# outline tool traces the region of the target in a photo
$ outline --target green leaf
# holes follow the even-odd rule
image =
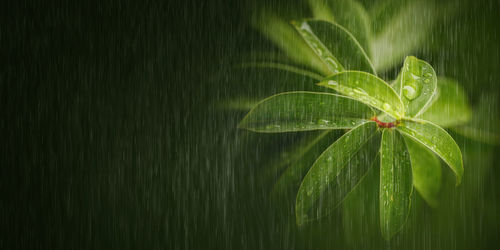
[[[382,136],[382,140],[380,150],[380,158],[381,162],[379,202],[380,208],[380,224],[383,237],[388,240],[402,228],[408,217],[410,209],[411,197],[413,185],[412,182],[412,174],[410,157],[402,136],[394,130],[390,129],[384,129]]]
[[[404,137],[411,160],[412,171],[413,175],[413,184],[416,189],[425,200],[429,204],[435,208],[438,204],[438,196],[441,185],[441,166],[438,158],[424,146],[406,137]]]
[[[399,5],[403,5],[400,7],[391,5],[376,9],[384,10],[375,14],[374,25],[376,33],[371,42],[371,49],[373,62],[377,71],[384,71],[392,67],[396,64],[401,62],[405,56],[419,49],[424,42],[437,19],[437,9],[433,3],[429,1],[408,1],[404,3],[397,3],[403,1],[394,1]],[[388,15],[387,11],[393,11],[394,15]],[[380,21],[378,17],[383,17]]]
[[[293,23],[297,30],[309,45],[322,59],[330,68],[332,73],[337,73],[343,71],[344,69],[365,71],[370,72],[375,74],[375,70],[368,56],[354,36],[343,27],[335,23],[321,20],[301,20]]]
[[[438,126],[429,122],[421,120],[404,120],[397,128],[404,135],[417,142],[423,145],[439,156],[452,170],[456,176],[456,185],[460,184],[464,169],[463,168],[462,155],[459,147],[453,139],[445,130]]]
[[[297,190],[300,185],[303,178],[307,173],[307,172],[316,160],[326,148],[332,144],[339,135],[331,130],[323,132],[319,135],[312,138],[308,138],[298,147],[289,154],[289,158],[291,159],[290,164],[277,181],[274,186],[272,192],[275,197],[286,195],[288,191],[290,191],[295,187],[294,194],[295,196]]]
[[[253,19],[252,25],[266,37],[282,51],[292,60],[303,65],[311,68],[324,75],[328,75],[331,72],[327,66],[321,60],[310,48],[290,23],[282,19],[277,15],[270,11],[264,10],[257,15]]]
[[[342,71],[345,69],[342,65],[326,46],[323,42],[317,35],[315,32],[306,21],[301,21],[298,23],[293,21],[292,23],[296,29],[315,54],[320,58],[327,67],[329,69],[329,73],[337,73]]]
[[[297,195],[296,204],[296,212],[297,224],[301,225],[306,222],[319,218],[326,215],[340,204],[350,192],[360,181],[365,175],[377,153],[377,147],[381,138],[377,132],[377,125],[373,122],[366,122],[345,134],[323,152],[313,165],[302,182]]]
[[[364,122],[375,114],[368,106],[367,106],[353,99],[347,97],[326,93],[304,92],[287,92],[272,96],[262,101],[253,108],[244,118],[240,123],[238,127],[247,129],[252,131],[269,133],[278,132],[302,131],[322,129],[343,129],[352,128]]]
[[[317,85],[331,88],[344,95],[349,96],[366,104],[376,108],[392,116],[397,119],[403,118],[405,112],[403,104],[396,92],[385,82],[381,79],[371,74],[357,71],[347,71],[332,75],[326,78]]]
[[[353,189],[347,198],[342,203],[342,219],[343,231],[346,238],[351,247],[350,249],[362,249],[369,245],[373,249],[377,249],[374,245],[380,238],[380,233],[379,219],[380,221],[378,200],[379,198],[379,192],[378,188],[380,179],[379,174],[379,168],[380,160],[378,154],[367,174],[354,190]]]
[[[394,85],[394,89],[399,95],[405,106],[406,113],[405,116],[410,117],[416,117],[425,111],[430,105],[432,99],[436,92],[437,84],[437,79],[436,74],[431,65],[424,61],[412,56],[408,56],[405,60],[402,69],[397,79],[401,80]]]
[[[454,80],[446,78],[438,77],[437,82],[437,92],[436,99],[426,111],[418,117],[421,119],[430,121],[440,126],[447,127],[462,125],[470,121],[471,117],[471,110],[466,93],[462,87]]]
[[[371,29],[370,18],[364,7],[358,1],[352,0],[321,1],[313,0],[309,0],[308,2],[315,19],[320,19],[336,23],[346,28],[356,39],[367,54],[370,55],[369,41],[371,34]]]

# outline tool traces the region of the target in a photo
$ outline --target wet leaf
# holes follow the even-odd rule
[[[342,203],[342,222],[344,234],[352,249],[361,249],[369,247],[374,248],[374,244],[380,239],[380,230],[379,221],[380,221],[378,200],[379,198],[379,191],[378,189],[380,177],[379,176],[380,172],[379,167],[380,163],[379,154],[373,162],[372,166],[365,177],[351,192]]]
[[[418,118],[430,121],[442,127],[449,127],[462,125],[470,121],[471,117],[471,110],[465,90],[461,87],[459,83],[454,80],[447,78],[438,77],[437,82],[437,91],[436,100],[432,102],[429,108]]]
[[[297,195],[296,204],[296,217],[298,225],[324,216],[337,207],[365,175],[376,155],[380,139],[375,122],[367,122],[353,129],[345,134],[323,152],[313,165],[302,182]]]
[[[302,131],[322,129],[340,129],[353,128],[369,119],[375,113],[369,107],[353,99],[333,94],[326,93],[304,92],[288,92],[275,95],[263,100],[250,111],[240,123],[238,127],[247,129],[252,131],[269,133],[278,132]]]
[[[409,214],[412,190],[413,186],[412,181],[412,174],[410,156],[405,144],[403,137],[395,130],[389,129],[384,129],[382,136],[382,140],[380,150],[380,189],[379,193],[380,215],[380,224],[383,237],[388,240],[396,233],[401,230],[407,219]]]
[[[441,185],[441,166],[439,160],[434,153],[430,151],[424,146],[404,136],[408,151],[410,155],[413,177],[413,184],[415,188],[428,204],[436,208],[438,204],[438,196]]]
[[[291,159],[288,167],[279,178],[273,188],[273,195],[276,197],[285,195],[295,187],[294,194],[296,196],[296,192],[303,178],[315,161],[327,147],[333,143],[338,136],[334,131],[329,130],[323,132],[319,135],[312,138],[309,138],[305,141],[289,154]]]
[[[312,20],[310,19],[293,22],[293,23],[297,30],[307,42],[313,51],[315,51],[330,68],[333,73],[337,73],[345,69],[352,70],[357,70],[370,72],[375,74],[375,70],[367,54],[353,35],[343,27],[331,22],[320,20]]]
[[[437,82],[436,74],[431,65],[424,61],[412,56],[408,56],[405,60],[399,76],[398,78],[399,82],[396,82],[393,88],[399,95],[405,106],[406,113],[405,117],[416,117],[425,111],[430,105],[432,99],[436,92]]]
[[[452,170],[456,176],[456,185],[460,184],[464,169],[463,168],[462,155],[459,147],[453,139],[445,130],[438,126],[429,122],[421,120],[405,120],[397,129],[405,136],[423,145],[439,156]]]
[[[319,57],[329,70],[329,74],[336,73],[343,71],[345,69],[342,65],[327,47],[316,33],[311,27],[307,21],[301,21],[297,22],[293,21],[292,23],[298,32],[316,55]]]
[[[344,95],[351,97],[390,115],[397,119],[402,118],[405,113],[403,103],[395,91],[385,82],[381,79],[371,74],[357,71],[347,71],[332,75],[326,78],[317,85],[331,88]]]

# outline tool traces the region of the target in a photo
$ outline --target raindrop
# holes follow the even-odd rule
[[[356,93],[362,95],[367,95],[367,93],[362,89],[358,87],[359,88],[355,88],[354,91]]]
[[[414,87],[410,86],[411,85],[406,85],[405,87],[404,85],[403,92],[404,96],[408,99],[411,100],[415,99],[418,95],[418,94]]]
[[[337,86],[338,86],[338,82],[333,80],[329,80],[328,83],[328,85]]]
[[[313,191],[312,188],[307,191],[307,196],[311,196]]]

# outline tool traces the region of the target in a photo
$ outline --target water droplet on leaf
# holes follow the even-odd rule
[[[329,80],[327,84],[329,85],[336,86],[338,85],[338,82],[333,80]]]
[[[407,86],[404,86],[403,91],[404,96],[408,99],[411,100],[415,99],[418,95],[417,90],[413,87],[409,85],[405,85]]]

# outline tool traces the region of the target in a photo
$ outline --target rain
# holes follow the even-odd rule
[[[499,189],[500,172],[496,159],[500,146],[500,31],[497,24],[500,2],[493,0],[327,0],[119,1],[68,3],[11,3],[0,23],[0,54],[3,60],[0,68],[1,152],[0,248],[5,249],[355,249],[494,249],[500,244]]]

